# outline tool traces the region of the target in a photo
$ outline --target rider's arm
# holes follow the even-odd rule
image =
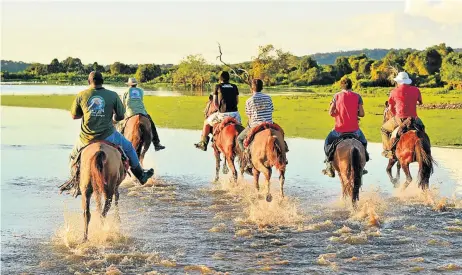
[[[236,104],[240,103],[239,102],[239,92],[237,86],[235,86],[236,92]]]
[[[358,115],[359,117],[363,117],[365,116],[365,112],[363,106],[363,101],[361,96],[359,94],[359,100],[358,111]]]
[[[335,117],[337,115],[336,104],[336,100],[335,95],[330,104],[329,112],[330,116]]]
[[[80,98],[78,95],[74,100],[72,104],[70,112],[71,112],[71,117],[74,119],[78,119],[82,118],[83,114],[83,112],[80,105]]]
[[[213,97],[213,103],[214,105],[217,110],[219,109],[219,102],[218,93],[219,85],[216,85]]]
[[[420,90],[418,90],[418,96],[417,105],[422,105],[423,103],[422,96],[420,92]]]
[[[118,121],[120,121],[124,119],[125,112],[125,108],[124,108],[123,104],[118,96],[115,97],[116,100],[114,106],[114,115],[113,120]]]
[[[392,91],[388,100],[389,107],[388,107],[394,116],[395,115],[396,115],[395,105],[396,103],[394,99],[394,92]]]

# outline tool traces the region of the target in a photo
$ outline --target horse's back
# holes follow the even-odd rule
[[[147,130],[150,131],[151,124],[148,118],[142,115],[135,115],[129,118],[128,119],[125,128],[125,133],[129,133],[133,132],[133,129],[138,129],[142,127]]]
[[[123,166],[121,158],[121,153],[114,147],[103,142],[94,142],[85,147],[82,152],[81,159],[81,169],[85,167],[85,168],[89,168],[92,158],[99,152],[104,152],[106,160],[110,167],[118,168]]]
[[[351,138],[352,139],[347,139],[343,140],[337,145],[336,150],[334,156],[334,161],[339,161],[339,162],[345,159],[349,159],[350,157],[351,152],[356,148],[359,152],[361,157],[362,162],[366,163],[365,149],[361,142],[357,139]]]
[[[285,151],[284,138],[281,132],[277,131],[273,129],[266,129],[256,133],[250,146],[252,154],[258,156],[263,157],[266,153],[267,146],[271,139],[269,138],[273,137],[277,140],[281,153],[285,155]]]

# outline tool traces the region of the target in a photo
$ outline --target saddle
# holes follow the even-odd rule
[[[262,131],[266,129],[272,129],[281,132],[284,137],[284,132],[282,128],[277,124],[275,123],[264,122],[259,125],[251,129],[249,133],[243,143],[245,148],[247,148],[252,142],[254,138],[257,133]]]
[[[359,137],[356,134],[352,133],[343,133],[331,143],[328,147],[327,153],[328,159],[329,162],[333,160],[337,145],[341,142],[348,139],[354,139],[359,141]]]
[[[88,146],[92,144],[97,142],[106,144],[118,150],[121,155],[121,159],[123,163],[126,174],[130,174],[128,171],[130,166],[129,165],[129,160],[128,158],[120,146],[104,140],[95,140],[86,145],[79,150],[76,157],[72,160],[71,167],[75,167],[75,172],[72,179],[60,186],[60,193],[73,189],[72,196],[76,197],[81,194],[78,183],[79,179],[80,171],[80,160],[82,151]]]
[[[241,124],[234,118],[232,117],[226,117],[224,120],[215,126],[213,128],[213,135],[214,137],[219,135],[220,132],[227,126],[232,124],[239,125]]]
[[[418,131],[424,131],[421,126],[417,124],[414,118],[410,117],[409,117],[401,121],[399,118],[397,121],[399,125],[391,134],[391,138],[392,142],[391,150],[394,151],[398,142],[399,141],[401,136],[406,133],[413,130]]]

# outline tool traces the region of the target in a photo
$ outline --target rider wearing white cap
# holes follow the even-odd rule
[[[417,116],[416,106],[423,103],[420,91],[417,87],[409,85],[413,82],[412,81],[406,72],[399,72],[397,76],[393,79],[397,83],[397,87],[391,91],[390,96],[388,101],[390,110],[393,114],[393,117],[384,123],[381,128],[382,133],[383,151],[382,155],[389,158],[392,157],[390,140],[391,133],[399,126],[399,122],[411,117],[415,119],[415,123],[419,125],[424,130],[424,126],[421,120]]]

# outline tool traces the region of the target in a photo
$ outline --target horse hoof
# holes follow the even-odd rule
[[[394,188],[398,188],[399,186],[399,180],[398,179],[394,179],[393,178],[392,183],[394,187]]]
[[[273,201],[272,200],[272,195],[270,194],[269,193],[266,197],[266,201],[269,202]]]

